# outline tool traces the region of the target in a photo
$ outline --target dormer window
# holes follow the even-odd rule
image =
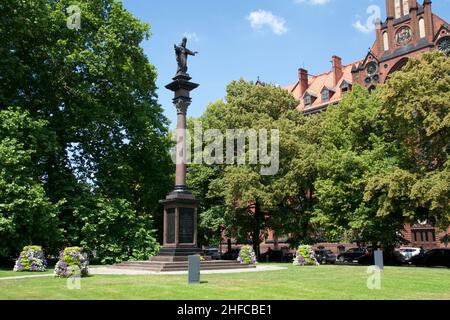
[[[305,106],[306,107],[311,106],[314,102],[317,97],[313,95],[308,92],[306,92],[303,98]]]
[[[353,88],[352,87],[351,83],[350,83],[345,80],[341,82],[340,88],[342,93],[349,91]]]
[[[330,94],[329,90],[325,89],[322,92],[322,101],[325,102],[329,101],[330,99]]]
[[[321,92],[322,98],[322,102],[328,102],[333,94],[334,94],[334,90],[330,89],[331,88],[324,87]]]
[[[304,101],[305,105],[308,106],[312,104],[312,99],[310,95],[306,95],[308,96],[305,96]]]

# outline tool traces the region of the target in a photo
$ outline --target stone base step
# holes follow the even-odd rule
[[[163,272],[184,271],[188,271],[188,262],[166,262],[143,261],[139,262],[128,262],[119,264],[112,267],[118,269],[135,270],[142,271]],[[212,270],[221,270],[240,269],[244,269],[255,268],[256,266],[243,265],[233,261],[207,261],[201,262],[200,269],[201,271]]]

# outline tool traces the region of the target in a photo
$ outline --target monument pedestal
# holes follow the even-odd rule
[[[197,243],[197,212],[199,203],[191,193],[184,186],[180,186],[167,196],[165,200],[160,201],[164,206],[164,225],[163,246],[158,255],[158,256],[151,258],[151,261],[166,262],[183,261],[187,261],[189,255],[200,255],[202,252]]]
[[[162,248],[157,256],[153,257],[148,261],[132,262],[128,262],[116,265],[114,268],[119,269],[158,272],[188,271],[188,257],[194,255],[202,255],[202,250],[198,247],[197,238],[197,216],[198,202],[190,192],[185,188],[181,187],[177,187],[174,192],[168,195],[165,200],[160,201],[164,206],[164,243]],[[201,271],[214,270],[246,269],[257,268],[253,265],[242,265],[236,261],[210,261],[201,261],[200,267]]]

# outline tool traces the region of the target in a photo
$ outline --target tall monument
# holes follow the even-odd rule
[[[183,38],[182,43],[175,47],[176,59],[179,67],[173,81],[165,87],[174,92],[173,103],[177,111],[177,133],[176,156],[176,176],[174,189],[165,199],[160,201],[164,206],[164,233],[163,246],[158,255],[147,261],[136,261],[126,262],[116,265],[114,268],[162,272],[173,271],[188,271],[188,257],[192,255],[198,255],[202,253],[197,241],[197,212],[199,203],[188,189],[186,185],[186,120],[188,108],[192,101],[189,93],[200,85],[190,81],[187,64],[188,56],[194,56],[198,53],[187,49],[187,39]],[[201,270],[213,270],[255,268],[255,265],[243,265],[235,261],[207,261],[201,261]]]
[[[198,254],[202,251],[198,248],[197,235],[197,216],[198,202],[186,186],[186,120],[188,108],[191,104],[192,100],[189,93],[200,85],[190,82],[191,78],[187,72],[188,71],[187,62],[188,56],[195,56],[198,52],[193,52],[186,47],[187,43],[187,39],[183,38],[181,45],[175,45],[175,50],[178,67],[177,72],[171,83],[165,87],[174,92],[174,96],[173,103],[177,111],[176,177],[174,190],[161,202],[164,206],[164,232],[163,247],[157,257],[152,258],[161,261],[183,261],[187,260],[189,255]]]

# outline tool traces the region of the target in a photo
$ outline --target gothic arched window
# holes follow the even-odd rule
[[[420,18],[419,21],[419,32],[420,38],[425,38],[426,36],[425,22],[424,18]]]
[[[389,49],[389,41],[388,34],[389,33],[385,32],[383,34],[383,41],[384,51],[388,51]]]
[[[403,15],[409,15],[409,1],[407,0],[403,0]]]
[[[395,18],[397,19],[401,17],[401,4],[400,0],[395,0]]]

